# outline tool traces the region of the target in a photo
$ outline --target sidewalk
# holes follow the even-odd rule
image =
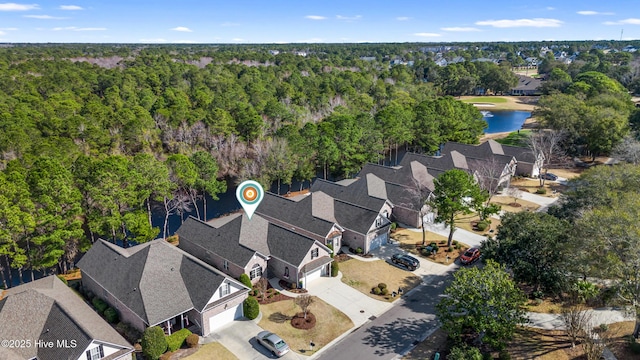
[[[634,321],[635,319],[632,313],[622,310],[611,308],[598,308],[600,309],[586,310],[591,316],[590,327],[595,327],[601,324],[608,324],[626,321]],[[531,312],[527,313],[530,323],[525,326],[550,330],[565,330],[565,325],[560,314],[538,313]]]

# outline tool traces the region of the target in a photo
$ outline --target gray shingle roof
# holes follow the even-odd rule
[[[0,359],[29,359],[36,356],[41,360],[55,360],[76,359],[82,356],[87,346],[94,340],[111,344],[115,347],[122,347],[124,355],[133,352],[133,347],[80,298],[55,276],[50,276],[32,282],[9,289],[0,303],[0,339],[32,339],[31,347],[14,349],[0,348]],[[76,346],[67,348],[55,346],[51,348],[36,348],[33,343],[36,338],[44,341],[73,340],[77,342]]]
[[[297,266],[301,264],[307,254],[316,243],[314,240],[274,224],[269,224],[268,231],[268,237],[267,241],[271,255],[272,256]]]
[[[215,253],[235,264],[241,267],[245,267],[255,254],[255,250],[243,246],[239,243],[240,233],[242,222],[242,213],[234,214],[215,219],[206,223],[191,217],[187,219],[177,231],[180,239],[184,239],[197,245],[204,249]]]
[[[308,194],[294,200],[286,198],[267,192],[255,213],[266,216],[270,218],[276,219],[283,224],[287,224],[310,232],[324,239],[330,232],[334,224],[328,217],[324,216],[325,212],[321,211],[323,202],[317,198],[315,194]]]
[[[348,186],[344,186],[327,181],[318,179],[314,181],[310,191],[314,192],[321,191],[334,198],[363,207],[367,209],[379,212],[387,200],[385,199],[369,196],[369,189],[366,177],[359,179]],[[336,216],[336,219],[341,226],[343,223]],[[345,225],[349,225],[348,223],[344,223]]]
[[[362,234],[366,234],[374,223],[380,211],[374,211],[337,199],[334,201],[335,217],[339,224],[345,228]]]
[[[84,275],[89,276],[131,309],[150,326],[154,325],[192,309],[202,311],[208,301],[226,277],[210,266],[163,240],[156,240],[127,249],[120,248],[101,239],[85,254],[78,264]]]

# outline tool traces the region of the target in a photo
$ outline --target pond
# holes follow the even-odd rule
[[[488,128],[484,130],[486,134],[506,132],[512,132],[521,129],[526,119],[531,116],[531,112],[525,111],[516,111],[508,110],[492,111],[482,110],[483,118],[488,124]]]

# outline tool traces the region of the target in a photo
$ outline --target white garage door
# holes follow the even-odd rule
[[[307,273],[306,278],[306,280],[307,284],[321,277],[322,273],[322,267],[319,268],[313,271]]]
[[[388,241],[388,234],[386,233],[381,235],[380,235],[372,240],[370,246],[370,251],[378,248]]]
[[[233,321],[233,320],[241,318],[243,315],[242,303],[235,307],[228,309],[221,313],[213,316],[209,319],[210,333],[217,329]]]

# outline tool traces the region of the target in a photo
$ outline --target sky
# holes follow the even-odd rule
[[[370,42],[463,42],[569,40],[622,40],[640,39],[640,10],[636,0],[507,1],[499,0],[472,1],[442,0],[338,0],[197,0],[113,0],[91,1],[79,0],[8,2],[0,2],[0,42],[41,43],[45,42],[106,43],[347,43]]]

